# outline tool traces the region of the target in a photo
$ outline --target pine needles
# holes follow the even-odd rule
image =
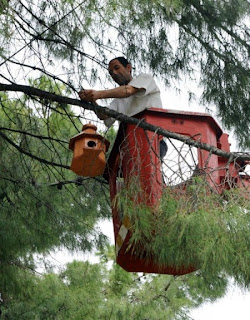
[[[140,203],[132,185],[127,189],[123,189],[117,197],[118,207],[122,206],[125,215],[131,219],[131,245],[142,250],[135,250],[145,252],[147,257],[153,257],[156,264],[175,266],[179,268],[193,266],[206,274],[209,279],[215,277],[224,272],[229,276],[233,277],[238,284],[247,287],[250,283],[250,235],[249,226],[250,222],[249,197],[237,189],[226,191],[222,196],[210,191],[205,178],[195,177],[186,189],[184,193],[172,188],[166,188],[159,204],[153,208],[144,203]]]

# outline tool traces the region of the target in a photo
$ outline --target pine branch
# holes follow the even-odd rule
[[[1,137],[5,140],[20,152],[36,160],[37,160],[42,163],[53,166],[67,169],[71,168],[67,165],[65,165],[57,163],[38,157],[35,155],[29,152],[28,152],[19,146],[15,144],[12,140],[7,137],[4,133],[0,132],[0,137]]]
[[[104,114],[117,120],[126,123],[133,124],[145,130],[151,131],[168,138],[172,138],[183,142],[188,145],[208,151],[216,155],[229,159],[243,161],[250,161],[250,154],[248,153],[227,152],[205,143],[198,141],[194,140],[190,137],[172,132],[153,125],[146,122],[141,119],[133,118],[117,112],[106,107],[104,107],[79,100],[59,95],[32,87],[23,85],[12,84],[8,84],[0,83],[0,91],[10,91],[23,92],[24,94],[32,96],[32,95],[49,100],[60,103],[73,105],[78,106],[85,109]]]
[[[38,21],[39,23],[45,27],[46,27],[46,30],[50,30],[53,34],[59,38],[60,39],[51,39],[48,41],[53,41],[54,43],[58,43],[66,46],[75,51],[81,55],[88,58],[93,61],[100,65],[102,67],[106,67],[107,66],[93,56],[91,56],[88,54],[80,50],[75,47],[70,43],[67,41],[59,34],[53,29],[53,27],[47,25],[41,18],[36,16],[29,8],[22,3],[20,2],[23,7],[30,13],[32,17]],[[47,39],[41,37],[42,34],[34,38],[37,40],[47,41]],[[70,11],[70,13],[74,12],[74,10],[72,11]]]
[[[250,45],[243,39],[234,32],[222,24],[221,20],[217,17],[214,15],[213,14],[212,19],[214,24],[219,28],[220,28],[230,35],[235,40],[243,46],[249,51],[250,49]],[[208,9],[205,9],[204,5],[201,4],[200,1],[196,1],[192,0],[193,1],[190,1],[193,7],[194,6],[196,8],[197,12],[201,14],[205,22],[209,23],[209,21],[207,21],[207,17],[210,16],[211,12],[210,13]]]
[[[30,68],[30,69],[39,71],[44,74],[53,79],[54,80],[60,81],[60,82],[69,87],[75,92],[77,92],[77,90],[68,82],[67,82],[53,74],[50,73],[45,70],[34,65],[30,65],[16,61],[10,59],[9,62],[23,67]]]
[[[56,187],[59,189],[60,189],[64,186],[62,185],[70,184],[74,184],[78,186],[84,185],[83,184],[83,182],[90,179],[93,179],[101,183],[102,184],[107,184],[109,183],[105,180],[97,178],[88,177],[82,178],[84,177],[78,177],[74,180],[68,180],[60,181],[49,184],[49,186]]]
[[[69,15],[73,12],[85,2],[83,0],[82,2],[78,4],[67,13],[56,21],[49,26],[47,26],[47,28],[41,32],[38,36],[41,36],[49,30],[53,29],[56,25],[62,21]],[[36,39],[37,41],[37,37],[33,37],[31,40],[22,47],[16,51],[10,56],[5,58],[4,61],[1,62],[0,65],[1,66],[7,62],[8,61],[15,56],[25,48],[32,44]],[[27,11],[27,9],[22,3],[22,5]]]
[[[10,128],[0,127],[0,131],[3,130],[9,131],[22,134],[35,138],[37,138],[41,140],[48,140],[57,142],[62,143],[68,144],[70,142],[62,140],[50,137],[51,136],[45,136],[33,134],[26,131],[18,130]]]

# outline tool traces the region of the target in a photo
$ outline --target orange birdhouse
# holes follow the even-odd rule
[[[83,125],[82,132],[71,138],[69,145],[69,148],[74,152],[72,161],[70,169],[78,175],[82,176],[93,177],[98,176],[103,174],[105,168],[106,162],[105,157],[105,153],[108,149],[109,145],[109,141],[100,135],[96,133],[97,127],[90,123],[89,124]]]

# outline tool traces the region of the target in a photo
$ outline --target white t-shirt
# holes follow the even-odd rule
[[[162,108],[162,104],[160,96],[160,91],[153,78],[151,75],[143,73],[133,79],[127,84],[139,89],[141,88],[146,89],[139,92],[127,98],[117,98],[112,101],[108,108],[124,114],[128,116],[132,116],[148,108]],[[115,119],[111,118],[107,118],[109,119],[104,120],[105,125],[109,127],[114,123]]]

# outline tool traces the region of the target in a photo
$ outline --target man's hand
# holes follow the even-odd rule
[[[104,90],[101,90],[83,89],[79,92],[79,96],[81,100],[84,100],[92,103],[99,99],[116,98],[126,98],[131,96],[137,93],[146,90],[143,88],[136,88],[130,85],[123,85],[121,86],[116,88]]]
[[[98,105],[96,102],[96,101],[98,98],[98,91],[90,89],[87,90],[83,89],[78,93],[78,94],[81,100],[83,100],[88,102],[92,102],[93,104]],[[104,120],[108,118],[109,117],[100,112],[94,111],[100,120]]]
[[[92,103],[96,101],[96,100],[100,98],[99,91],[90,89],[83,89],[78,93],[80,98],[80,99],[85,101],[92,102]]]

